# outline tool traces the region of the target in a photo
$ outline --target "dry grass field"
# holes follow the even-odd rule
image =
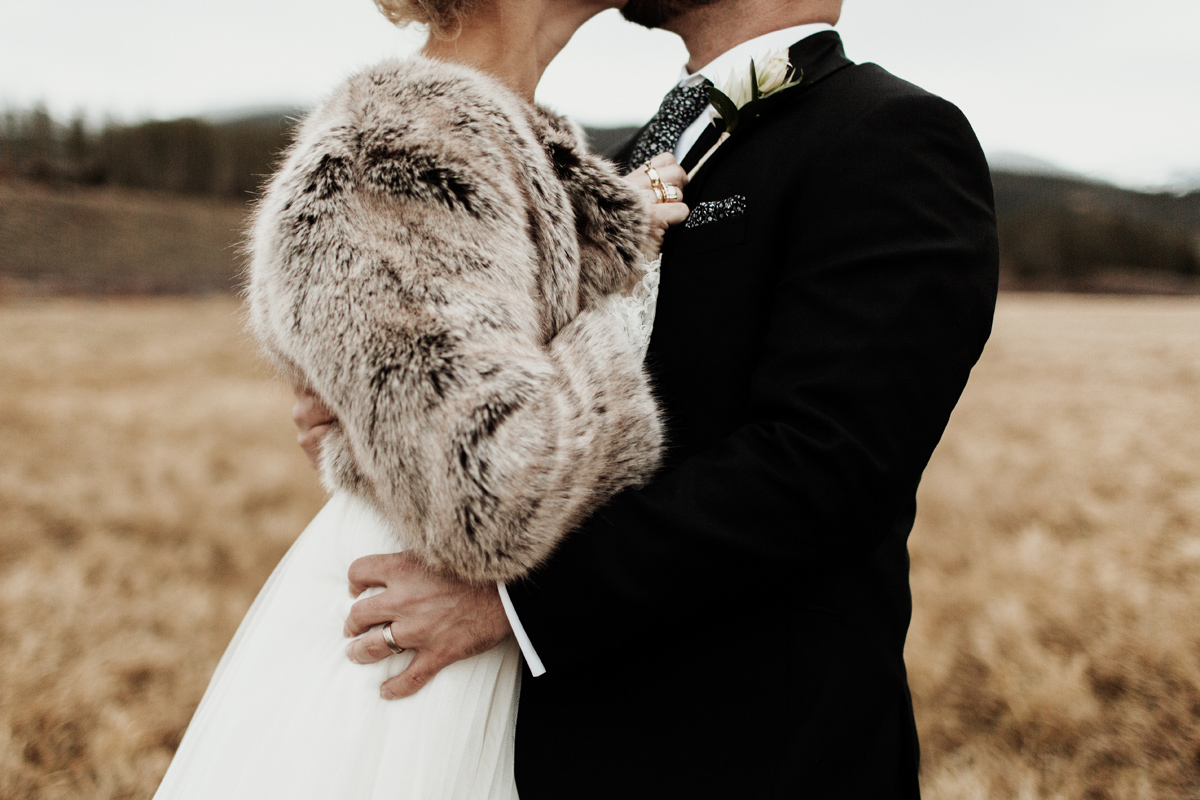
[[[247,211],[246,203],[130,189],[55,187],[0,180],[0,298],[67,294],[120,295],[228,293],[234,286],[239,262],[238,247]]]
[[[1200,798],[1200,301],[1005,296],[994,336],[925,478],[912,545],[916,610],[909,648],[911,677],[923,739],[925,794],[930,799]],[[0,798],[149,798],[225,644],[273,564],[321,502],[321,494],[292,440],[288,395],[256,362],[231,299],[90,302],[65,300],[0,305],[0,761]]]

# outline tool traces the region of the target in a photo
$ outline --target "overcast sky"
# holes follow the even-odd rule
[[[847,0],[840,29],[851,59],[874,62],[962,106],[989,154],[1018,153],[1041,158],[1068,169],[1134,186],[1200,184],[1200,0],[1003,0]],[[420,33],[393,29],[366,0],[0,0],[0,103],[25,107],[42,100],[61,118],[83,108],[96,121],[108,113],[122,120],[186,115],[270,104],[310,105],[350,71],[385,55],[410,53],[420,45]],[[637,124],[646,120],[678,76],[686,51],[673,35],[636,28],[609,11],[585,26],[547,72],[538,99],[586,124]]]

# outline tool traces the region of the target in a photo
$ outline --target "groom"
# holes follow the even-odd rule
[[[688,76],[623,155],[634,169],[656,152],[671,151],[690,169],[720,135],[707,121],[707,83],[749,71],[749,61],[776,47],[787,49],[802,82],[762,102],[700,169],[685,190],[692,216],[666,236],[656,325],[647,362],[670,429],[667,463],[649,487],[624,492],[578,529],[531,579],[507,588],[508,615],[494,588],[458,585],[430,575],[402,554],[363,559],[351,570],[355,585],[386,585],[390,613],[422,647],[409,670],[383,687],[387,697],[414,693],[443,665],[491,646],[509,633],[510,618],[539,677],[523,681],[517,743],[517,781],[523,800],[674,798],[917,798],[918,747],[902,652],[911,611],[906,540],[913,524],[918,481],[990,331],[997,282],[997,241],[988,168],[970,127],[956,107],[873,66],[850,63],[835,32],[841,0],[631,0],[624,13],[634,21],[679,33],[690,52]],[[297,418],[303,442],[315,447],[322,429],[301,402]],[[370,621],[352,616],[347,632],[359,634]],[[374,660],[388,653],[351,650],[354,659]]]

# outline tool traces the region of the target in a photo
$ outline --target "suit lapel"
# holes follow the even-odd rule
[[[724,150],[746,135],[748,131],[782,105],[793,102],[804,93],[821,81],[852,63],[846,58],[840,37],[836,32],[826,31],[807,37],[789,48],[789,60],[798,72],[803,71],[803,79],[799,85],[764,100],[759,105],[759,112],[755,117],[741,121],[731,140],[725,143],[699,171],[689,186],[690,193],[694,196],[700,179],[706,175]],[[719,134],[715,126],[710,126],[686,155],[682,164],[688,172],[718,140]]]
[[[793,45],[789,51],[789,61],[802,76],[802,82],[797,86],[761,101],[758,114],[740,124],[750,127],[763,118],[770,115],[777,107],[796,100],[801,95],[826,78],[852,64],[845,56],[840,36],[836,32],[827,31],[808,37]]]
[[[689,172],[699,160],[718,140],[720,132],[715,125],[710,124],[706,127],[701,135],[682,160],[681,165],[685,172]]]

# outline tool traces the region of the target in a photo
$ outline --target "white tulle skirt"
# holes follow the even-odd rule
[[[256,599],[224,655],[155,797],[161,800],[192,798],[211,800],[286,798],[290,800],[516,800],[513,753],[520,673],[520,650],[511,638],[490,651],[447,668],[411,698],[382,701],[378,690],[385,679],[403,670],[412,656],[406,653],[372,665],[356,665],[346,658],[343,624],[353,601],[348,592],[347,570],[354,558],[397,550],[394,538],[373,510],[349,495],[338,494],[325,506],[285,556]]]

